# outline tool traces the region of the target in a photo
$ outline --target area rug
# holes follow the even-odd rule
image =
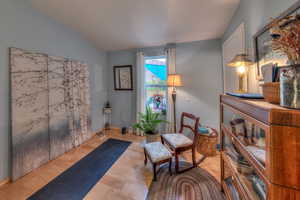
[[[109,139],[71,167],[65,171],[45,186],[30,197],[29,196],[28,200],[81,200],[92,188],[111,167],[120,156],[121,156],[131,143],[131,142],[124,141],[113,139]]]
[[[221,187],[217,180],[205,170],[200,168],[195,168],[184,173],[180,174],[173,174],[171,177],[168,172],[168,165],[163,165],[159,171],[158,176],[156,182],[152,182],[147,196],[147,200],[226,200],[223,194],[220,190]],[[179,166],[184,167],[190,166],[190,164],[185,162],[181,162]]]

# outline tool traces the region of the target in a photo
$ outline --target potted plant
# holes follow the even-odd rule
[[[157,129],[158,125],[162,123],[169,123],[166,121],[161,119],[162,114],[160,113],[153,112],[153,110],[148,106],[147,105],[145,113],[139,113],[139,122],[135,124],[134,125],[133,127],[142,131],[146,134],[146,142],[148,143],[152,142],[157,141],[157,140],[159,136]]]

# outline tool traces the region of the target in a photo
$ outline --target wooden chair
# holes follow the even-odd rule
[[[179,133],[168,133],[161,135],[161,140],[163,144],[166,144],[173,153],[175,156],[175,169],[176,173],[181,173],[191,169],[195,167],[206,158],[202,158],[198,163],[196,160],[196,146],[198,138],[197,135],[200,118],[188,113],[183,112],[181,116],[181,125]],[[189,168],[180,171],[179,168],[179,154],[183,152],[188,150],[192,150],[192,156],[193,166]],[[194,139],[192,140],[187,137],[183,133],[184,128],[190,129],[194,135]],[[193,125],[192,126],[184,123],[186,118],[191,120],[193,121]]]

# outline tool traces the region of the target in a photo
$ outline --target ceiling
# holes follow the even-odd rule
[[[137,48],[163,45],[169,43],[177,43],[211,39],[220,38],[223,34],[239,4],[240,0],[31,0],[34,8],[81,33],[87,39],[94,43],[100,49],[109,51],[133,48]]]

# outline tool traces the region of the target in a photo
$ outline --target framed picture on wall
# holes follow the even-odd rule
[[[281,53],[274,51],[271,47],[271,41],[272,39],[270,33],[270,25],[273,23],[271,22],[264,27],[260,30],[254,35],[254,44],[255,56],[255,60],[257,64],[257,77],[258,81],[263,79],[262,74],[262,66],[265,66],[271,64],[279,66],[284,66],[288,65],[288,60],[287,56]],[[276,20],[284,18],[284,17],[293,15],[300,14],[300,2],[298,2],[277,17]]]
[[[132,65],[127,65],[123,66],[114,66],[114,86],[115,90],[133,90],[133,86],[132,71]]]

